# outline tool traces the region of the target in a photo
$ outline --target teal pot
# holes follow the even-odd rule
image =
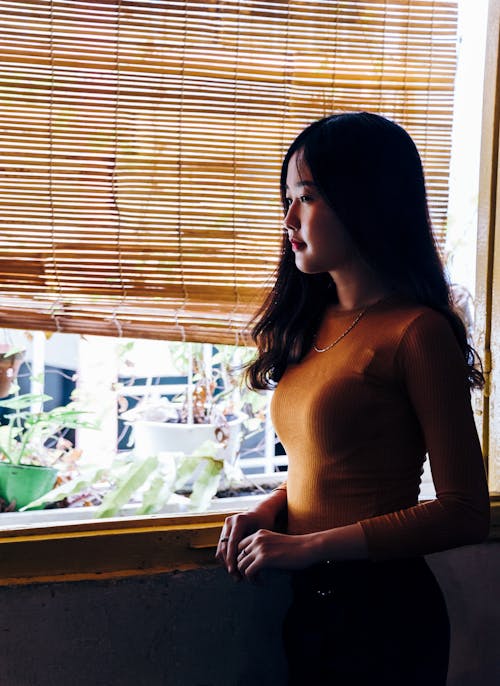
[[[57,470],[51,467],[28,465],[15,465],[4,462],[0,462],[0,497],[10,503],[15,500],[17,509],[21,508],[51,490],[55,484],[58,472]]]

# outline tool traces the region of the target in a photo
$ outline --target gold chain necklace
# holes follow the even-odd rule
[[[314,336],[313,343],[313,347],[316,352],[321,353],[328,351],[340,342],[357,324],[366,312],[369,307],[365,307],[356,317],[350,325],[339,337],[326,347],[322,348],[318,348],[316,345],[316,335]]]

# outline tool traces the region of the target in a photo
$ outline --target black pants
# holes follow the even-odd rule
[[[434,576],[423,557],[383,562],[358,561],[323,563],[293,575],[294,599],[284,622],[284,642],[289,668],[289,686],[431,686],[445,686],[448,666],[449,646],[449,620],[443,596]]]

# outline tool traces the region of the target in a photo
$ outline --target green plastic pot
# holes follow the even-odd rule
[[[16,501],[16,509],[19,509],[48,492],[54,487],[57,476],[57,470],[51,467],[28,465],[13,465],[9,463],[0,462],[0,497],[9,502]]]

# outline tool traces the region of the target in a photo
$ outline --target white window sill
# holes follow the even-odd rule
[[[201,513],[191,510],[183,503],[174,503],[166,506],[156,514],[138,516],[134,514],[138,506],[128,505],[123,508],[117,517],[104,519],[95,518],[99,507],[58,508],[33,511],[5,513],[0,513],[0,537],[3,531],[25,530],[29,528],[38,529],[44,526],[105,522],[134,521],[141,523],[150,523],[160,519],[163,520],[167,517],[192,516],[202,516],[206,514],[233,512],[237,510],[246,510],[259,502],[268,494],[258,495],[260,494],[214,499],[208,508]]]

